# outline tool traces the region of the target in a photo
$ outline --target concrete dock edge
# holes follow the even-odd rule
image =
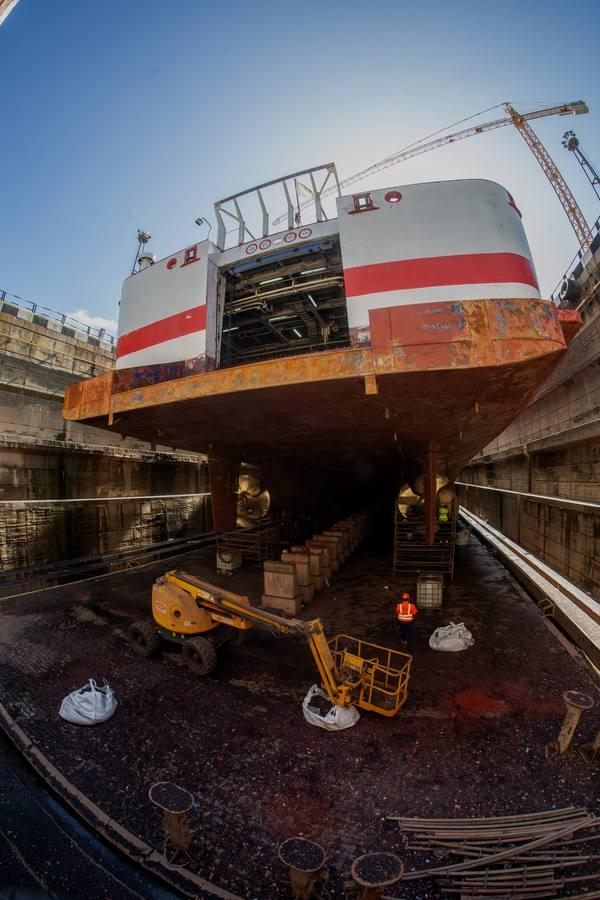
[[[0,703],[0,726],[19,752],[43,780],[51,791],[67,804],[76,816],[120,852],[184,896],[195,898],[227,898],[231,900],[243,900],[239,896],[218,887],[192,872],[170,865],[161,853],[110,817],[73,785],[45,756],[12,717],[4,705]]]

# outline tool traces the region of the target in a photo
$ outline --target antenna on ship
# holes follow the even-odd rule
[[[132,268],[131,275],[134,274],[136,265],[140,256],[142,250],[145,246],[151,239],[151,235],[147,232],[146,232],[138,228],[137,235],[138,241],[138,245],[135,256]]]

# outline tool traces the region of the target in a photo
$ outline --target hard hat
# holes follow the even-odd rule
[[[402,595],[402,599],[410,599],[410,594],[408,593],[403,593]]]

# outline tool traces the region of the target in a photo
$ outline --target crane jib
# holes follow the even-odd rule
[[[589,113],[589,108],[585,102],[579,100],[525,113],[518,113],[510,103],[502,104],[507,112],[507,116],[474,126],[429,140],[418,141],[364,169],[340,181],[338,188],[348,187],[377,172],[437,148],[463,140],[469,137],[512,124],[518,129],[537,159],[559,199],[583,250],[587,249],[592,239],[592,233],[575,199],[555,164],[533,131],[527,125],[527,121],[555,115],[577,115]],[[334,191],[328,188],[320,194],[323,198],[331,195]],[[298,211],[309,205],[310,201],[302,201],[298,207]],[[272,224],[278,224],[285,217],[279,216]]]

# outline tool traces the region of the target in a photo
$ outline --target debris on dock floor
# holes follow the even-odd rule
[[[351,876],[351,863],[360,855],[374,851],[398,854],[409,871],[438,861],[433,855],[405,848],[397,828],[386,816],[461,818],[504,815],[576,805],[600,813],[597,774],[579,754],[547,760],[543,747],[557,735],[564,713],[563,691],[578,690],[598,698],[598,687],[584,666],[558,642],[509,574],[481,544],[472,541],[446,594],[444,609],[420,612],[414,627],[414,662],[408,703],[394,720],[365,714],[356,728],[334,734],[309,727],[302,717],[301,700],[314,680],[313,665],[303,641],[281,640],[254,631],[243,646],[223,649],[217,670],[206,679],[193,678],[173,650],[156,659],[140,659],[130,651],[124,638],[128,625],[148,612],[151,585],[166,563],[3,601],[0,613],[11,629],[0,631],[0,698],[16,721],[64,776],[109,815],[156,848],[163,846],[160,820],[148,814],[148,788],[157,781],[171,781],[192,793],[190,867],[217,885],[243,897],[276,897],[284,869],[278,858],[278,846],[293,834],[318,842],[326,853],[332,893]],[[320,617],[330,633],[349,632],[400,649],[392,608],[405,583],[390,578],[390,558],[372,549],[354,558],[301,614],[306,618]],[[121,701],[115,717],[96,729],[74,729],[56,716],[61,697],[91,676],[111,682]],[[431,631],[450,620],[464,622],[475,637],[475,645],[461,654],[438,654],[427,646]],[[229,589],[257,599],[261,589],[261,572],[243,571],[222,581]],[[195,553],[177,561],[188,571],[215,580],[212,556]],[[592,740],[598,731],[599,702],[581,718],[574,744]],[[437,896],[438,889],[419,882],[418,897]]]

